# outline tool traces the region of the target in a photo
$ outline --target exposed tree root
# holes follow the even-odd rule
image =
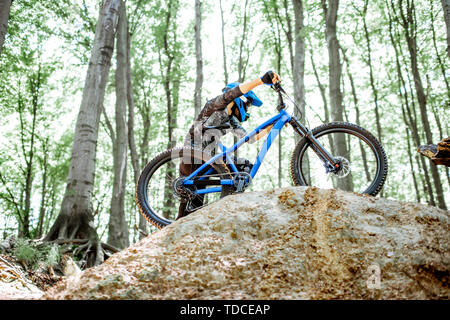
[[[63,253],[67,253],[71,252],[75,259],[82,261],[81,266],[82,269],[87,268],[101,264],[113,253],[120,251],[119,249],[101,242],[98,237],[95,229],[92,223],[91,215],[89,210],[80,210],[80,211],[64,214],[60,214],[44,240],[48,242],[53,242],[63,246]],[[80,245],[76,248],[72,248],[74,245]]]
[[[55,243],[63,247],[61,251],[62,254],[70,254],[74,257],[81,257],[79,261],[82,261],[80,268],[83,269],[88,268],[92,266],[101,264],[114,253],[120,252],[120,249],[105,243],[99,241],[95,241],[87,239],[58,239],[48,242],[51,243]],[[89,265],[88,262],[90,257],[95,256],[94,265]],[[73,245],[78,245],[75,249]]]

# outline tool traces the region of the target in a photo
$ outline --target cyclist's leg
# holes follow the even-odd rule
[[[185,176],[185,177],[189,175],[201,166],[201,164],[197,164],[193,163],[192,159],[190,159],[186,158],[181,161],[179,167],[179,172],[180,176]],[[181,200],[179,207],[178,214],[176,220],[189,214],[186,209],[188,204],[185,200]],[[191,209],[198,207],[203,205],[204,197],[204,195],[200,195],[195,198],[195,199],[191,201],[190,208]]]
[[[239,158],[233,155],[233,160],[238,170],[237,171],[250,173],[251,169],[252,169],[253,165],[248,159],[244,158]]]

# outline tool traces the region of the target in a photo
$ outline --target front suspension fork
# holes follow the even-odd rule
[[[332,155],[326,150],[314,136],[310,130],[298,121],[298,119],[294,116],[292,116],[290,122],[295,131],[310,142],[313,150],[322,161],[327,172],[333,172],[339,170],[340,166],[340,163],[334,159]]]

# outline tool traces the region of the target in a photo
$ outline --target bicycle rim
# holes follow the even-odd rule
[[[314,150],[314,146],[309,142],[305,144],[299,154],[298,171],[305,185],[314,186],[325,189],[334,188],[352,192],[372,194],[376,194],[381,187],[379,187],[381,170],[382,158],[378,151],[372,138],[350,128],[339,128],[336,127],[323,130],[313,135],[328,152],[330,152],[335,159],[340,161],[341,169],[337,173],[328,172]]]

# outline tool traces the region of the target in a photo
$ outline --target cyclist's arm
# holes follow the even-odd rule
[[[268,77],[266,76],[267,72],[263,77],[259,78],[256,79],[239,85],[240,89],[242,92],[244,94],[248,92],[254,88],[264,83],[262,79],[264,77]],[[272,81],[274,84],[278,81],[281,81],[279,75],[273,72],[272,73]]]
[[[240,90],[240,86],[237,86],[216,97],[208,101],[201,113],[201,117],[209,117],[213,112],[225,109],[228,104],[238,97],[242,96],[243,92]]]
[[[265,78],[268,73],[266,73],[263,77],[241,84],[229,90],[213,99],[209,100],[207,104],[198,117],[209,117],[213,112],[225,109],[233,100],[241,96],[256,87],[264,83],[262,79]],[[272,72],[272,82],[274,83],[281,80],[278,74]]]

